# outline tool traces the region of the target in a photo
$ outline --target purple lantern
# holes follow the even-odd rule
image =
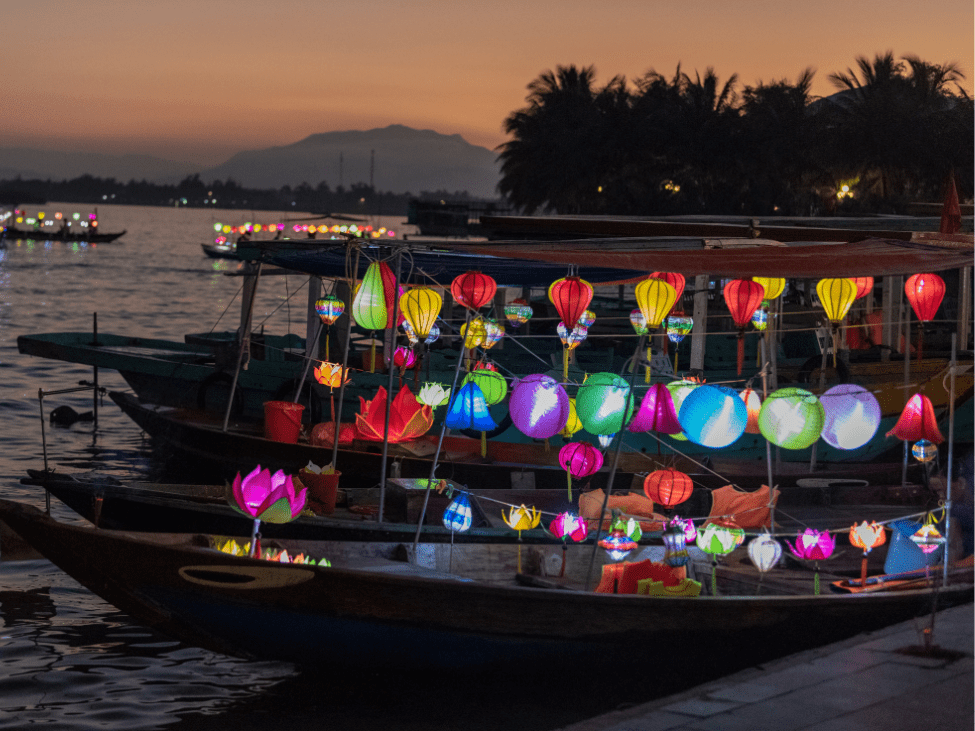
[[[667,434],[677,434],[681,432],[682,428],[678,420],[672,396],[665,384],[661,383],[651,384],[647,391],[635,416],[628,427],[629,431],[636,433],[651,431]]]
[[[514,425],[525,435],[537,439],[545,439],[553,436],[565,428],[570,411],[569,398],[563,387],[553,378],[544,374],[531,374],[520,380],[512,390],[509,402],[509,411]]]
[[[882,414],[879,402],[873,394],[861,386],[854,384],[839,384],[827,390],[819,398],[824,410],[824,425],[820,436],[829,444],[837,449],[851,450],[864,446],[875,434],[880,424]]]

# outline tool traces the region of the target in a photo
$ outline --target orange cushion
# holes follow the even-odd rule
[[[712,491],[712,506],[709,519],[705,524],[711,523],[718,519],[729,519],[742,528],[753,528],[764,527],[771,528],[771,517],[769,505],[770,488],[766,485],[752,492],[740,491],[730,484]],[[771,503],[775,504],[779,495],[779,490],[773,490]]]

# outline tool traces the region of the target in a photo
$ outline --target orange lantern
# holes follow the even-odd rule
[[[593,287],[586,281],[574,275],[557,280],[549,287],[548,295],[568,331],[574,329],[579,320],[585,312],[593,298]]]
[[[869,551],[885,543],[886,539],[886,532],[883,526],[875,522],[868,523],[865,521],[860,524],[851,526],[849,536],[851,544],[856,547],[861,548],[864,552],[861,567],[861,587],[866,585],[867,562]]]
[[[469,271],[456,277],[451,284],[451,292],[455,300],[464,307],[475,310],[483,306],[492,300],[497,290],[497,286],[494,278],[477,271]]]
[[[656,503],[669,507],[679,504],[689,499],[693,491],[693,483],[690,477],[684,473],[671,469],[663,469],[651,473],[644,479],[644,491],[648,498]]]
[[[874,277],[858,277],[856,278],[851,278],[857,288],[855,299],[860,299],[872,291],[874,287]]]
[[[750,323],[752,316],[761,304],[765,296],[765,288],[759,283],[749,280],[736,279],[729,282],[724,286],[723,295],[732,317],[739,330],[738,336],[737,373],[741,375],[744,359],[744,335],[745,329]]]

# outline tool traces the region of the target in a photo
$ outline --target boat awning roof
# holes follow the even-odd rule
[[[972,234],[913,233],[910,240],[872,238],[853,242],[797,242],[785,243],[761,239],[712,239],[704,238],[656,239],[652,238],[596,239],[549,242],[488,242],[451,245],[454,250],[477,252],[494,256],[561,264],[613,268],[634,272],[670,271],[690,276],[702,274],[732,278],[744,278],[756,276],[817,279],[834,277],[889,276],[949,270],[972,265],[975,248]]]

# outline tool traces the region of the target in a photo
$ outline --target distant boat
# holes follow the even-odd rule
[[[47,230],[40,228],[28,230],[21,229],[14,226],[4,227],[3,234],[4,238],[15,240],[31,240],[77,242],[82,243],[107,243],[114,242],[125,234],[127,230],[110,233],[102,233],[90,228],[85,228],[75,231],[65,229],[55,230]]]

